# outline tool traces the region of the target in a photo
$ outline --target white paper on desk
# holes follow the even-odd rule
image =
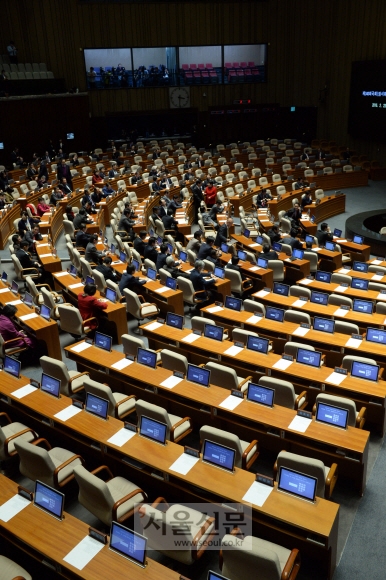
[[[249,244],[249,247],[254,248],[252,247],[257,247],[261,244],[255,243],[251,243],[253,244]]]
[[[337,242],[342,243],[340,242],[345,243],[347,242],[347,239],[338,239]]]
[[[257,266],[254,266],[248,269],[250,271],[256,271],[261,269],[261,268]]]
[[[152,331],[157,329],[164,325],[160,324],[162,323],[157,322],[153,322],[149,324],[145,327],[147,331],[148,330]]]
[[[376,300],[386,300],[386,294],[381,293],[380,292],[376,298]]]
[[[7,306],[8,304],[15,305],[21,304],[24,303],[20,300],[13,300],[15,301],[7,302],[6,301]]]
[[[78,569],[81,570],[104,548],[104,544],[87,535],[83,540],[76,545],[62,560],[66,562]]]
[[[310,419],[296,415],[289,425],[288,428],[295,431],[301,432],[305,432],[312,421],[312,419]]]
[[[262,321],[263,317],[252,315],[251,317],[246,320],[247,323],[256,324],[257,324]]]
[[[299,284],[306,285],[307,285],[313,282],[313,280],[308,278],[305,278],[301,280],[300,279]]]
[[[121,447],[136,435],[136,433],[137,432],[128,430],[129,429],[122,428],[120,430],[107,440],[108,443],[111,443],[119,447]]]
[[[192,333],[182,339],[183,342],[192,343],[201,337],[200,336],[200,335]]]
[[[10,291],[9,288],[1,288],[0,291],[0,293],[4,293]]]
[[[259,507],[262,507],[269,496],[272,492],[274,488],[270,486],[254,481],[242,499],[246,502],[253,504]]]
[[[340,273],[348,273],[350,270],[350,268],[345,268],[343,267],[337,271]]]
[[[220,306],[215,306],[213,307],[209,308],[208,307],[207,312],[213,313],[218,312],[223,310],[225,309]]]
[[[32,319],[39,316],[35,313],[31,313],[31,314],[24,315],[20,317],[19,316],[20,320],[24,321]]]
[[[183,475],[186,475],[199,460],[199,458],[190,455],[186,453],[184,453],[170,466],[170,470]]]
[[[362,343],[362,340],[357,339],[350,337],[348,341],[346,342],[345,346],[348,347],[355,348],[359,348]]]
[[[371,265],[372,264],[378,265],[382,263],[382,261],[380,260],[375,259],[371,261]]]
[[[295,301],[291,306],[295,307],[300,308],[306,305],[308,301],[299,299]]]
[[[270,294],[270,292],[265,290],[261,290],[255,294],[257,295],[255,296],[262,297],[262,298]]]
[[[0,520],[7,522],[11,519],[31,503],[29,500],[17,494],[0,506]]]
[[[133,363],[134,361],[124,358],[111,365],[111,368],[113,368],[117,370],[122,370]]]
[[[173,388],[180,383],[183,379],[172,375],[163,381],[160,385],[161,386],[171,389]]]
[[[69,274],[67,273],[69,272],[64,271],[62,272],[55,273],[55,277],[62,277]]]
[[[229,410],[234,410],[243,400],[243,398],[238,397],[231,395],[230,395],[218,405],[222,408]]]
[[[346,291],[348,287],[339,285],[337,288],[335,288],[334,292],[342,292],[342,293]]]
[[[43,254],[39,256],[40,258],[51,257],[54,255],[51,253],[46,253],[48,254]]]
[[[287,258],[283,261],[289,262],[292,260],[289,258]]]
[[[82,411],[82,409],[74,405],[70,405],[64,409],[54,415],[54,417],[64,422],[76,415]]]
[[[83,283],[78,283],[70,285],[69,286],[70,289],[74,289],[78,288],[83,287]]]
[[[155,290],[157,293],[161,293],[161,294],[171,290],[169,287],[165,286],[162,287]]]
[[[374,274],[371,279],[374,280],[378,281],[381,280],[382,280],[383,276],[383,275]]]
[[[343,308],[338,308],[333,314],[334,316],[338,316],[343,317],[347,315],[349,311],[350,310],[341,309]]]
[[[267,219],[263,219],[259,218],[259,221],[263,223],[265,222],[269,222],[271,220]]]
[[[49,247],[49,244],[48,243],[45,243],[41,244],[37,244],[36,247]]]
[[[302,327],[298,327],[293,331],[292,335],[300,336],[304,336],[311,330],[308,328]]]
[[[121,264],[124,263],[120,260],[115,260],[117,261],[113,261],[112,264],[115,265]]]
[[[77,352],[81,352],[86,349],[92,346],[92,345],[86,342],[83,342],[71,348],[72,351]]]
[[[286,359],[279,359],[273,366],[273,368],[281,370],[285,370],[294,362]]]
[[[335,385],[340,385],[347,376],[347,375],[339,373],[333,372],[325,379],[326,382],[331,383]]]
[[[312,251],[317,252],[321,250],[323,248],[317,247],[316,248],[312,248]]]
[[[234,356],[238,355],[238,354],[244,350],[242,349],[244,348],[233,345],[231,347],[226,350],[223,354],[225,355]]]
[[[29,384],[25,386],[20,388],[10,394],[12,395],[18,399],[20,399],[32,393],[37,390],[38,390],[37,387],[33,386]]]

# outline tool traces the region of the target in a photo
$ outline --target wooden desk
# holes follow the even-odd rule
[[[59,335],[58,326],[56,322],[52,320],[49,322],[37,314],[35,317],[25,321],[19,320],[20,324],[28,329],[29,332],[35,336],[37,340],[43,341],[46,345],[47,351],[49,356],[58,360],[62,360],[61,349],[59,339]],[[3,305],[16,300],[20,300],[20,295],[15,295],[9,289],[8,291],[0,293],[0,303]],[[30,308],[23,303],[16,305],[17,310],[16,317],[18,320],[22,316],[35,313],[35,308]],[[0,281],[0,289],[7,289],[8,287],[4,283]]]
[[[13,541],[19,548],[39,561],[47,560],[54,565],[57,573],[64,578],[76,578],[90,580],[104,580],[110,577],[118,578],[129,577],[134,580],[178,580],[180,575],[155,561],[147,558],[147,567],[143,569],[111,551],[107,544],[81,571],[62,559],[81,541],[88,535],[89,526],[66,512],[62,522],[34,507],[32,503],[7,522],[0,521],[0,534],[5,540]],[[0,501],[1,505],[17,494],[17,484],[0,473]]]
[[[370,260],[370,251],[371,249],[369,245],[363,244],[355,244],[349,241],[343,241],[339,239],[334,239],[334,241],[340,245],[342,252],[346,253],[350,253],[352,261],[366,261]]]
[[[50,244],[45,240],[40,243],[35,244],[36,253],[37,253],[39,260],[43,267],[45,271],[52,273],[62,271],[62,266],[60,258],[52,253],[52,248]]]
[[[17,218],[20,218],[20,205],[16,204],[9,209],[2,211],[2,215],[0,219],[0,249],[3,250],[7,243],[9,237],[15,233],[15,229],[13,223]]]
[[[353,299],[355,298],[363,300],[374,301],[380,300],[381,301],[386,301],[386,294],[382,294],[377,290],[367,290],[367,291],[349,287],[344,290],[339,290],[341,284],[320,282],[315,280],[304,279],[297,282],[300,286],[307,286],[311,291],[314,290],[331,294],[333,293],[349,297]]]
[[[380,279],[376,278],[377,274],[376,272],[362,272],[353,270],[349,267],[345,268],[344,267],[335,271],[335,273],[348,275],[354,278],[358,278],[385,285],[385,291],[386,289],[386,275],[383,275],[383,272],[381,271],[382,275]]]
[[[7,375],[0,387],[0,392],[12,401],[13,416],[18,412],[27,414],[31,418],[40,420],[39,434],[46,429],[53,433],[64,434],[72,439],[71,450],[92,449],[102,456],[103,460],[118,466],[122,474],[145,488],[154,486],[154,476],[158,479],[157,489],[168,494],[178,493],[183,501],[193,496],[195,500],[213,503],[235,502],[245,504],[243,497],[255,479],[254,474],[236,468],[234,473],[219,472],[216,468],[199,461],[185,477],[169,469],[183,451],[182,446],[169,442],[162,449],[158,444],[137,435],[121,447],[109,443],[108,439],[122,428],[122,422],[111,417],[106,423],[84,411],[64,423],[53,416],[71,403],[69,398],[63,396],[59,399],[52,398],[47,406],[47,396],[39,390],[18,401],[11,395],[12,391],[26,383],[26,376],[19,380]],[[320,566],[326,578],[331,578],[336,565],[336,559],[339,506],[332,502],[319,498],[312,504],[278,492],[275,488],[262,508],[252,505],[252,522],[254,530],[261,537],[272,538],[286,546],[298,547],[304,557],[310,556]],[[117,362],[122,357],[122,353],[107,353],[111,359],[112,354]],[[0,406],[8,407],[1,397]],[[88,349],[91,359],[94,347]],[[130,368],[137,366],[135,362]],[[68,353],[74,352],[67,348]]]
[[[121,345],[121,335],[127,333],[127,324],[126,305],[118,302],[114,304],[114,303],[107,301],[107,309],[100,312],[103,312],[102,316],[107,316],[108,321],[112,323],[115,329],[115,335],[114,339]],[[53,276],[55,289],[62,291],[68,301],[77,307],[78,302],[77,297],[82,290],[83,285],[75,288],[70,286],[81,284],[81,279],[77,277],[74,277],[67,273],[63,276],[60,275],[63,273],[54,273]],[[98,291],[95,294],[96,297],[102,297]]]

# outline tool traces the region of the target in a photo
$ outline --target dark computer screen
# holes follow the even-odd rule
[[[137,351],[137,361],[138,363],[149,367],[155,369],[156,367],[157,357],[157,353],[150,350],[144,349],[140,347],[139,347]]]
[[[289,294],[290,286],[288,285],[277,282],[274,282],[273,287],[273,293],[285,296],[289,296]]]
[[[122,556],[144,567],[146,562],[146,556],[147,538],[128,528],[116,522],[112,522],[110,533],[110,549],[116,552]]]
[[[117,293],[116,291],[112,289],[107,287],[105,293],[105,295],[106,299],[114,303],[116,302],[117,298]]]
[[[379,370],[379,366],[377,365],[370,364],[357,361],[353,361],[352,365],[351,372],[352,377],[359,378],[367,380],[376,382],[378,379]]]
[[[351,288],[353,288],[367,291],[368,289],[369,281],[367,280],[362,279],[358,278],[352,278],[351,283]]]
[[[315,316],[313,320],[313,326],[314,330],[316,330],[329,333],[334,333],[335,321],[331,319],[326,319],[318,317]]]
[[[139,434],[145,437],[164,445],[166,442],[167,428],[166,424],[150,418],[143,415],[141,415],[140,419],[140,423]]]
[[[328,299],[329,295],[327,294],[328,293],[311,291],[311,295],[310,302],[325,305],[329,304],[328,303]]]
[[[24,302],[27,306],[32,307],[33,303],[33,299],[32,295],[27,292],[26,292],[24,296]]]
[[[318,421],[345,429],[347,428],[349,410],[341,408],[321,402],[317,402],[316,415],[315,419]]]
[[[72,276],[76,277],[77,275],[77,271],[75,266],[74,265],[70,265],[69,272]]]
[[[133,259],[131,263],[135,267],[135,271],[139,271],[140,265],[138,260]]]
[[[112,337],[109,336],[96,331],[95,333],[94,340],[94,344],[97,348],[98,347],[107,351],[111,351],[112,343]]]
[[[314,215],[312,215],[310,219],[311,223],[315,223],[316,219],[316,216]]]
[[[267,269],[268,267],[268,260],[263,258],[259,257],[257,261],[257,265],[261,268]]]
[[[41,389],[42,391],[47,393],[56,397],[60,397],[60,392],[61,382],[60,380],[53,377],[44,373],[42,373],[41,382]]]
[[[296,362],[310,366],[318,368],[320,367],[322,353],[318,351],[313,351],[306,349],[298,348],[296,356]]]
[[[280,309],[272,307],[267,307],[265,317],[268,319],[274,320],[279,322],[283,322],[285,311],[282,309]]]
[[[314,244],[314,237],[311,235],[307,234],[305,237],[305,242],[308,242]]]
[[[168,247],[169,254],[173,254],[174,248],[172,244],[171,243],[167,243],[167,247]]]
[[[333,232],[333,236],[334,236],[338,238],[340,238],[342,234],[342,230],[335,228]]]
[[[177,286],[177,281],[173,278],[170,276],[169,275],[166,279],[165,284],[167,287],[173,290],[176,290]]]
[[[278,243],[279,242],[274,242],[272,245],[272,249],[275,251],[280,253],[282,250],[282,244]]]
[[[228,308],[237,311],[241,311],[242,306],[243,302],[242,299],[238,298],[234,298],[233,296],[226,296],[225,301],[225,308]]]
[[[157,274],[156,270],[155,270],[152,268],[148,268],[147,271],[147,277],[154,281],[156,280]]]
[[[204,335],[206,338],[210,338],[218,341],[222,341],[223,339],[224,329],[225,328],[210,324],[205,324],[204,331]]]
[[[269,344],[269,340],[264,338],[252,336],[250,334],[247,338],[247,343],[246,347],[247,349],[262,353],[263,354],[267,354],[268,352]]]
[[[315,274],[315,280],[318,281],[328,283],[332,282],[331,281],[332,273],[328,272],[318,271]]]
[[[183,262],[186,262],[187,260],[187,253],[183,251],[181,251],[179,255],[179,259]]]
[[[51,309],[47,306],[43,304],[41,304],[40,309],[40,315],[46,320],[50,321],[51,313]]]
[[[250,230],[246,229],[244,229],[243,235],[247,238],[251,237],[250,236]]]
[[[326,241],[325,245],[325,249],[329,251],[335,251],[335,243],[328,241]]]
[[[203,447],[203,455],[202,459],[206,462],[229,471],[234,471],[235,455],[235,450],[219,444],[208,440],[204,440]]]
[[[14,294],[18,294],[19,288],[18,284],[14,281],[12,281],[11,288],[11,290]]]
[[[214,276],[218,277],[219,278],[224,279],[225,275],[224,268],[223,268],[216,266],[215,265],[214,272]]]
[[[354,260],[352,269],[355,271],[357,271],[367,273],[368,271],[369,266],[367,263],[358,261],[355,261]]]
[[[292,253],[292,257],[297,259],[302,260],[304,255],[304,251],[302,250],[297,249],[293,249]]]
[[[6,282],[8,278],[8,276],[6,272],[4,270],[2,273],[1,280],[4,282]]]
[[[353,299],[353,311],[358,312],[369,314],[372,314],[374,305],[373,302],[364,300],[357,299]]]
[[[166,318],[166,325],[171,326],[175,328],[182,329],[183,327],[184,321],[184,317],[180,315],[168,312],[167,311]]]
[[[247,257],[247,255],[245,251],[239,250],[238,249],[237,255],[240,260],[245,261]]]
[[[222,243],[221,246],[221,251],[224,253],[228,253],[229,248],[227,244],[226,243]]]
[[[205,369],[195,365],[188,364],[188,369],[186,378],[187,380],[198,384],[205,387],[209,387],[210,381],[210,370]]]
[[[247,400],[261,404],[271,407],[273,406],[275,391],[274,389],[266,387],[253,383],[249,383],[247,393]]]
[[[280,467],[279,471],[278,486],[279,490],[292,494],[306,500],[315,501],[317,482],[317,478],[300,473],[285,467]]]
[[[381,344],[386,344],[386,331],[384,330],[377,329],[373,328],[368,328],[366,332],[366,339],[367,341],[376,343]]]
[[[257,235],[255,242],[261,245],[265,244],[264,243],[264,239],[263,237],[259,235],[258,237]]]
[[[64,494],[36,479],[35,485],[34,498],[34,505],[45,511],[51,515],[61,520],[63,516],[64,501],[65,497]]]
[[[85,409],[88,412],[102,419],[107,420],[108,417],[109,401],[91,393],[87,392],[86,394]]]
[[[7,355],[4,357],[3,370],[6,372],[18,378],[20,377],[21,363],[21,361],[19,361]]]
[[[124,251],[120,251],[119,257],[120,261],[124,262],[125,263],[127,259],[127,256],[125,252]]]
[[[357,244],[362,245],[364,241],[364,236],[354,235],[352,242]]]

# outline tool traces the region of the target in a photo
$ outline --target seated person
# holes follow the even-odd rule
[[[173,197],[168,206],[168,210],[171,209],[174,213],[179,209],[183,207],[181,202],[180,201],[180,197],[178,194],[174,194]]]
[[[20,248],[20,244],[22,240],[22,237],[18,234],[14,234],[11,239],[15,254]]]
[[[214,243],[215,239],[211,236],[207,236],[205,242],[201,244],[201,246],[197,255],[197,259],[199,260],[203,260],[207,258],[210,254],[213,247],[214,247]]]
[[[318,242],[319,246],[323,247],[324,246],[325,246],[326,241],[332,241],[333,239],[333,234],[332,234],[327,222],[323,222],[320,226],[320,230],[316,231],[316,235]]]
[[[67,205],[65,209],[65,213],[67,217],[67,220],[73,222],[75,217],[75,215],[74,213],[71,205]]]
[[[199,292],[200,293],[197,297],[201,299],[206,299],[208,300],[212,298],[211,288],[215,285],[216,281],[212,276],[204,277],[202,273],[204,267],[204,263],[201,259],[196,260],[194,268],[190,274],[190,278],[195,292]]]
[[[272,200],[272,197],[269,192],[265,189],[262,189],[257,196],[256,205],[260,208],[268,207],[268,200]]]
[[[97,203],[100,203],[103,197],[103,193],[101,189],[99,187],[95,186],[94,185],[94,190],[89,199],[85,200],[87,201],[91,201],[92,205],[95,206],[96,206]]]
[[[92,180],[92,185],[102,184],[103,182],[104,177],[102,177],[101,172],[96,169],[95,169],[93,173]]]
[[[79,229],[81,223],[83,222],[87,224],[93,223],[92,222],[92,220],[87,217],[87,213],[85,209],[86,208],[80,208],[78,213],[75,216],[73,222],[74,228],[75,230]]]
[[[277,252],[271,249],[270,245],[268,243],[264,243],[262,247],[262,252],[259,253],[259,257],[261,257],[268,260],[278,260],[279,258]]]
[[[4,208],[7,204],[7,202],[5,198],[5,193],[1,191],[0,192],[0,210],[3,210]]]
[[[56,206],[56,205],[64,196],[62,192],[58,186],[56,186],[52,192],[51,194],[50,201],[50,205]]]
[[[167,215],[165,215],[162,219],[163,225],[164,223],[165,230],[178,230],[178,221],[175,219],[174,214],[174,210],[169,207],[167,211]]]
[[[95,268],[95,269],[103,275],[105,279],[105,281],[110,280],[116,283],[117,283],[119,279],[119,275],[117,273],[112,267],[112,259],[110,256],[106,256],[102,259],[102,263]]]
[[[58,188],[62,191],[63,195],[68,195],[72,193],[72,189],[68,183],[66,178],[63,177],[60,184],[59,183]]]
[[[17,307],[12,304],[6,304],[0,311],[0,333],[4,341],[14,340],[9,347],[16,348],[22,348],[24,347],[37,348],[37,341],[18,328],[14,319],[17,312]]]
[[[128,289],[136,293],[141,292],[143,284],[146,284],[147,280],[139,277],[135,277],[135,267],[133,264],[129,264],[126,269],[126,272],[123,273],[121,279],[119,283],[119,290],[123,296],[124,289]]]
[[[46,204],[43,197],[38,197],[37,213],[39,217],[43,216],[43,214],[51,209],[49,205]]]
[[[210,214],[204,205],[203,204],[200,208],[201,216],[204,226],[209,225],[216,229],[218,226],[218,222],[213,220]]]
[[[117,168],[118,166],[116,161],[114,164],[112,164],[111,168],[108,173],[108,177],[111,179],[112,179],[119,176],[120,174]]]
[[[101,261],[105,254],[97,249],[98,237],[95,233],[90,236],[90,240],[86,247],[85,258],[88,262],[97,264],[98,265]]]
[[[307,191],[302,197],[300,205],[301,205],[301,209],[304,211],[305,206],[313,204],[312,203],[312,197],[310,191]]]
[[[23,239],[25,233],[27,230],[31,230],[31,225],[27,212],[23,211],[21,214],[21,218],[18,223],[18,232]]]
[[[298,238],[296,237],[297,235],[297,231],[296,229],[292,229],[289,237],[283,237],[282,242],[286,244],[291,246],[292,249],[297,249],[302,250],[303,248],[302,244]]]
[[[163,268],[166,263],[166,260],[169,255],[169,251],[168,246],[166,243],[162,243],[160,247],[160,252],[158,253],[156,263],[156,267],[157,271],[161,268]]]
[[[180,267],[176,265],[180,263],[176,261],[175,261],[173,257],[173,256],[168,255],[170,256],[167,256],[165,266],[164,264],[163,269],[169,273],[175,279],[180,276],[187,279],[190,279],[190,273],[185,273],[182,269],[181,271]]]
[[[157,263],[158,253],[155,246],[156,246],[156,240],[154,237],[150,237],[144,251],[144,259],[148,259],[152,261],[153,261],[155,265]]]
[[[92,199],[90,191],[88,189],[84,189],[84,194],[81,201],[81,205],[84,207],[85,207],[87,203],[91,203],[91,205],[94,205],[94,203]],[[94,189],[95,191],[95,186]]]
[[[130,212],[129,218],[134,220],[135,219],[138,217],[135,213],[135,211],[133,207],[132,202],[128,201],[126,201],[123,209]]]
[[[40,282],[44,272],[40,266],[39,262],[32,260],[28,252],[29,245],[29,241],[22,240],[20,243],[20,249],[16,252],[16,256],[18,259],[23,269],[31,269],[35,270],[35,272],[31,270],[26,273],[31,274],[38,273]]]
[[[110,196],[115,193],[115,190],[114,190],[109,182],[107,182],[103,188],[102,190],[103,194],[103,198],[104,197]]]
[[[38,180],[38,188],[39,190],[43,189],[44,185],[49,185],[48,183],[45,175],[42,175]]]
[[[295,189],[302,189],[309,185],[310,184],[306,181],[300,176],[299,176],[295,184]]]
[[[274,242],[278,242],[281,240],[281,236],[279,231],[279,227],[277,225],[273,225],[268,231],[267,234],[270,238],[271,242],[272,245]]]
[[[23,239],[29,243],[29,251],[36,254],[35,249],[35,243],[38,241],[42,241],[43,239],[42,235],[40,234],[40,230],[38,225],[34,225],[34,227],[30,230],[26,230]]]
[[[247,275],[243,274],[241,269],[239,265],[239,260],[238,256],[232,256],[230,265],[229,262],[225,267],[225,269],[229,269],[234,270],[239,272],[242,280],[243,280],[247,279]],[[245,284],[245,287],[249,287],[253,285],[252,281],[251,280],[249,284]]]
[[[233,225],[233,219],[228,217],[225,223],[223,224],[219,227],[215,241],[215,245],[219,247],[220,247],[222,243],[227,243],[230,239],[230,231]]]
[[[146,246],[147,245],[144,240],[145,240],[147,236],[147,232],[145,231],[140,231],[136,238],[134,240],[133,245],[135,250],[139,253],[141,257],[143,257]]]
[[[136,171],[134,175],[131,178],[131,185],[137,185],[139,180],[141,179],[141,175],[139,171]]]
[[[101,313],[101,311],[106,309],[108,305],[107,300],[95,297],[96,292],[97,288],[95,284],[86,284],[84,288],[82,293],[78,294],[78,308],[80,312],[82,319],[86,320],[94,317],[98,319]],[[98,324],[96,321],[92,321],[86,325],[94,329],[98,328]]]
[[[206,260],[210,262],[215,266],[218,267],[216,266],[222,267],[222,264],[219,258],[219,251],[214,248],[212,248],[210,253]]]
[[[159,194],[165,188],[161,188],[163,187],[157,183],[157,177],[155,176],[153,176],[153,181],[150,188],[152,193],[155,194]]]
[[[86,233],[87,228],[86,223],[82,222],[79,227],[79,229],[76,234],[75,242],[75,246],[78,248],[82,248],[86,249],[87,246],[90,241],[91,235]]]
[[[135,221],[130,219],[130,211],[124,210],[122,215],[118,224],[118,231],[121,231],[120,235],[123,241],[133,241],[134,237],[133,225],[135,224]]]
[[[212,207],[209,213],[211,219],[215,221],[216,223],[218,222],[217,217],[219,213],[223,213],[224,209],[224,207],[220,201],[217,201]]]
[[[291,223],[293,227],[300,224],[300,219],[302,215],[302,212],[300,208],[299,203],[295,203],[293,207],[289,210],[287,211],[286,215],[291,221]]]
[[[193,236],[188,243],[186,247],[186,250],[190,250],[197,254],[200,248],[202,242],[201,239],[201,235],[202,235],[200,230],[196,230],[193,235]]]

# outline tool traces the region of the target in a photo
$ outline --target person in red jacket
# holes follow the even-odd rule
[[[86,284],[84,288],[83,293],[78,294],[78,306],[82,319],[86,320],[93,317],[98,318],[101,313],[101,311],[107,309],[107,300],[95,298],[95,294],[97,289],[95,284]],[[99,326],[95,321],[92,321],[87,325],[94,330]]]
[[[205,189],[205,200],[207,207],[212,207],[216,202],[217,193],[217,189],[214,184],[215,183],[211,180],[210,180],[208,185]]]
[[[45,203],[43,197],[39,197],[38,199],[37,214],[41,217],[46,212],[51,210],[50,206]]]

